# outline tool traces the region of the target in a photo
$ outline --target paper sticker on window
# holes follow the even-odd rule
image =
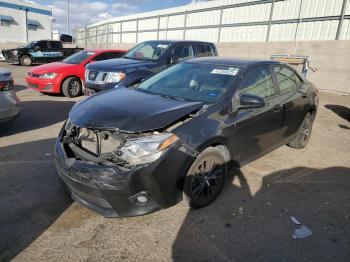
[[[87,55],[94,55],[96,53],[92,52],[87,52]]]
[[[210,72],[213,74],[229,75],[233,75],[233,76],[237,74],[239,70],[240,69],[236,68],[230,67],[232,68],[222,69],[214,69]]]
[[[165,44],[158,44],[157,47],[160,48],[166,48],[169,46]]]

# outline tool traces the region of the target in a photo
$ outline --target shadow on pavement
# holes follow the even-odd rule
[[[75,103],[75,101],[55,101],[45,100],[43,101],[25,101],[21,103],[21,115],[16,119],[12,121],[7,122],[0,125],[0,137],[5,136],[11,135],[31,130],[33,130],[49,126],[65,120],[68,118],[68,114],[71,108]]]
[[[232,171],[235,184],[227,183],[220,197],[211,205],[202,209],[190,211],[184,221],[172,248],[173,260],[178,261],[350,261],[350,169],[343,167],[334,167],[323,169],[315,169],[299,167],[274,173],[263,178],[261,188],[253,195],[244,174],[239,171]],[[299,227],[291,222],[291,216],[295,217],[304,225],[313,231],[313,235],[307,238],[296,240],[292,238],[293,231]],[[258,174],[254,181],[259,180]]]
[[[26,143],[0,148],[0,232],[0,261],[7,261],[14,257],[31,243],[53,223],[71,204],[71,200],[60,182],[54,165],[52,153],[47,153],[53,151],[55,139],[49,139]]]
[[[344,119],[349,122],[350,122],[350,108],[346,107],[346,106],[330,104],[328,104],[324,107],[332,111],[340,117]]]
[[[15,88],[16,92],[21,91],[26,89],[28,88],[24,85],[15,85]]]

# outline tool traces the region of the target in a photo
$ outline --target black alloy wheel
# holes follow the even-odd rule
[[[213,147],[209,147],[200,154],[194,162],[189,170],[187,175],[185,179],[184,192],[183,196],[186,203],[188,203],[191,207],[198,208],[206,206],[213,202],[217,197],[221,191],[225,182],[226,175],[227,171],[225,160],[223,155],[221,151]]]
[[[78,96],[81,94],[82,90],[82,85],[80,79],[76,77],[69,77],[63,82],[62,86],[62,90],[63,94],[67,97],[73,98]]]
[[[313,115],[309,113],[308,113],[302,123],[298,131],[296,138],[291,141],[288,145],[294,148],[301,149],[305,147],[308,143],[310,139],[312,131],[313,119]]]

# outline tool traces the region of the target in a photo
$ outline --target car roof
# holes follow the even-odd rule
[[[220,65],[236,67],[246,67],[255,66],[263,64],[281,64],[279,61],[265,60],[250,59],[234,58],[214,57],[203,57],[199,58],[195,58],[190,60],[185,61],[188,63],[196,63],[203,64]]]
[[[85,51],[90,52],[102,53],[105,52],[126,52],[129,50],[115,49],[85,49]]]
[[[156,42],[162,44],[162,43],[167,44],[183,43],[194,44],[192,43],[196,44],[194,43],[201,44],[214,44],[210,42],[201,41],[189,40],[149,40],[144,42]]]

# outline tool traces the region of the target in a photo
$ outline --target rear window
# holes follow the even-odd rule
[[[213,56],[213,55],[210,45],[199,44],[201,45],[196,45],[197,55],[199,57],[204,57]]]

